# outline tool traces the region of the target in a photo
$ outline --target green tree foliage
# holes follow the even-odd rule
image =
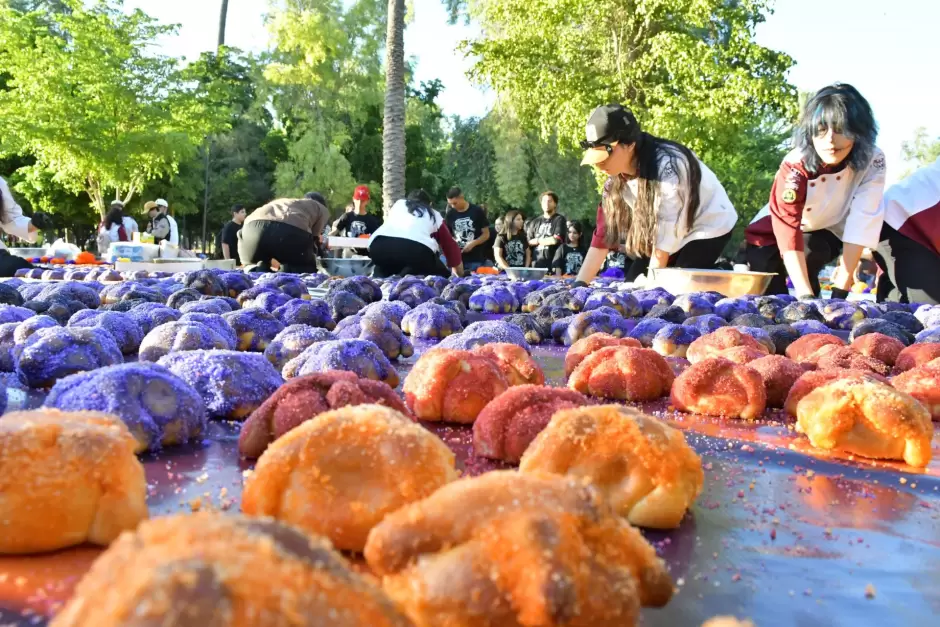
[[[525,128],[535,129],[543,139],[557,136],[562,151],[571,149],[582,138],[585,119],[590,111],[601,103],[620,102],[633,109],[647,131],[688,144],[723,179],[742,218],[740,228],[766,201],[773,174],[783,154],[786,126],[796,116],[797,93],[784,76],[793,63],[789,56],[756,45],[753,32],[769,10],[770,0],[568,0],[534,4],[525,0],[482,0],[471,4],[471,13],[482,25],[482,36],[466,44],[466,50],[477,59],[472,75],[496,89]]]
[[[914,138],[910,141],[906,141],[902,143],[902,158],[914,166],[904,175],[906,176],[919,168],[932,163],[940,156],[940,137],[931,138],[928,134],[926,128],[920,127],[915,132]]]
[[[160,25],[141,11],[125,13],[117,0],[102,1],[86,7],[80,0],[61,0],[67,10],[56,12],[40,9],[23,13],[4,3],[0,5],[0,67],[7,76],[6,91],[0,99],[0,125],[4,129],[0,153],[31,155],[42,174],[30,177],[37,182],[50,173],[52,182],[71,193],[87,192],[93,206],[102,216],[109,196],[128,201],[151,179],[173,172],[179,162],[194,152],[194,144],[221,124],[213,110],[202,107],[195,93],[197,88],[182,82],[176,59],[144,54],[157,37],[175,31],[175,27]]]

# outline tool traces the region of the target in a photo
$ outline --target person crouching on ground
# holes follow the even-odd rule
[[[277,261],[283,271],[298,273],[317,273],[317,254],[319,240],[330,215],[324,205],[312,199],[301,198],[297,199],[277,199],[255,210],[246,217],[241,233],[238,248],[239,258],[243,264],[256,266],[260,271],[271,271],[273,261]]]

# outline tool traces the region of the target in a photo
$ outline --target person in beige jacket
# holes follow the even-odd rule
[[[319,240],[329,219],[329,212],[323,204],[308,198],[294,199],[278,199],[258,208],[249,214],[239,235],[238,253],[243,264],[256,266],[258,270],[267,271],[272,268],[272,261],[276,261],[284,271],[300,273],[317,272],[317,253]]]

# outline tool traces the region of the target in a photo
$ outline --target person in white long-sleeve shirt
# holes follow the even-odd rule
[[[176,246],[179,246],[179,231],[177,223],[173,217],[169,214],[167,201],[159,197],[155,202],[158,208],[165,216],[169,222],[170,226],[170,233],[166,240],[170,243]]]
[[[37,239],[39,230],[30,218],[25,216],[21,207],[15,200],[5,179],[0,176],[0,228],[8,234],[30,243],[35,243]],[[0,249],[6,247],[0,242]]]

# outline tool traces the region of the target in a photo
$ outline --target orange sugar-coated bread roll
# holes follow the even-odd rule
[[[805,366],[781,355],[768,355],[759,359],[750,362],[746,365],[760,374],[764,384],[767,407],[774,408],[783,407],[788,394],[795,383],[807,370]]]
[[[635,525],[656,528],[674,528],[678,526],[686,511],[701,491],[704,478],[700,458],[686,442],[681,432],[638,410],[620,405],[604,405],[563,410],[555,414],[548,425],[526,451],[520,464],[521,473],[546,472],[587,480],[605,495],[616,512]]]
[[[894,366],[895,372],[903,372],[938,358],[940,358],[940,343],[917,343],[903,349],[896,359]]]
[[[578,365],[590,354],[602,348],[613,346],[625,346],[638,348],[642,347],[641,343],[637,340],[633,338],[619,338],[607,333],[594,333],[575,342],[567,351],[565,358],[565,374],[568,378]]]
[[[725,350],[739,346],[743,346],[769,354],[768,348],[749,335],[733,327],[722,327],[693,341],[687,351],[686,358],[693,364],[706,358],[715,356]]]
[[[342,556],[323,538],[311,535],[271,519],[209,513],[160,517],[142,524],[135,533],[124,533],[93,565],[77,587],[74,596],[50,624],[54,627],[279,627],[289,625],[293,627],[408,627],[412,624],[379,588],[352,570]]]
[[[872,357],[867,356],[857,351],[854,347],[846,346],[841,347],[830,345],[822,348],[808,361],[821,370],[842,369],[855,369],[869,371],[881,375],[887,375],[891,369],[884,363]]]
[[[711,357],[694,364],[677,378],[672,388],[671,402],[676,409],[691,413],[732,418],[755,419],[761,416],[766,406],[766,396],[763,379],[755,370],[726,360],[720,357]]]
[[[898,339],[878,333],[870,333],[858,337],[852,342],[851,347],[863,355],[873,358],[890,366],[894,366],[898,357],[905,348],[905,345]]]
[[[788,346],[785,352],[787,357],[797,362],[802,362],[808,360],[820,349],[824,346],[833,345],[833,346],[842,347],[846,345],[845,341],[838,337],[827,333],[814,333],[803,336],[796,340]]]
[[[797,431],[805,433],[814,447],[830,450],[839,450],[868,458],[902,460],[911,466],[924,467],[930,462],[933,427],[929,413],[919,401],[887,384],[869,379],[843,379],[828,384],[814,390],[800,400],[797,409]]]
[[[599,349],[587,356],[576,368],[569,378],[568,384],[570,388],[588,396],[629,401],[646,401],[658,399],[668,394],[675,377],[671,368],[663,357],[651,349],[617,346],[613,346]]]
[[[579,392],[569,389],[530,385],[520,385],[511,388],[489,403],[478,416],[473,426],[473,442],[475,455],[517,463],[530,443],[545,427],[557,411],[590,404],[590,400]]]
[[[509,388],[509,382],[493,359],[468,351],[436,348],[422,355],[407,376],[403,385],[406,405],[419,420],[472,423],[487,404]]]
[[[744,365],[769,355],[765,350],[761,350],[746,346],[736,346],[721,351],[713,356],[722,358],[737,364]]]
[[[0,419],[0,555],[51,551],[84,543],[107,545],[125,530],[133,530],[147,516],[145,471],[133,452],[138,443],[123,422],[117,417],[95,412],[64,412],[52,409],[8,413]]]
[[[815,389],[837,380],[846,379],[871,379],[887,383],[887,379],[870,371],[854,369],[830,369],[828,370],[815,370],[807,371],[797,379],[791,387],[784,404],[784,410],[789,415],[795,417],[798,404],[800,400]]]
[[[912,396],[924,405],[931,415],[932,419],[940,421],[940,357],[895,376],[891,383],[895,388]]]
[[[504,375],[511,386],[526,385],[544,385],[545,377],[541,368],[532,358],[528,351],[524,348],[515,344],[505,343],[483,344],[471,350],[471,352],[491,359]]]
[[[390,512],[428,495],[457,477],[454,455],[440,439],[399,412],[381,405],[358,405],[325,412],[300,425],[271,444],[259,459],[253,473],[245,483],[242,501],[242,512],[257,516],[269,516],[330,539],[336,547],[344,550],[361,551],[371,528]]]
[[[548,474],[524,474],[512,471],[499,471],[451,483],[427,498],[392,513],[371,532],[364,555],[373,571],[383,576],[383,588],[419,627],[443,625],[532,625],[584,627],[596,625],[635,625],[639,606],[663,606],[672,597],[672,583],[663,563],[640,533],[615,513],[597,490],[584,482]]]

